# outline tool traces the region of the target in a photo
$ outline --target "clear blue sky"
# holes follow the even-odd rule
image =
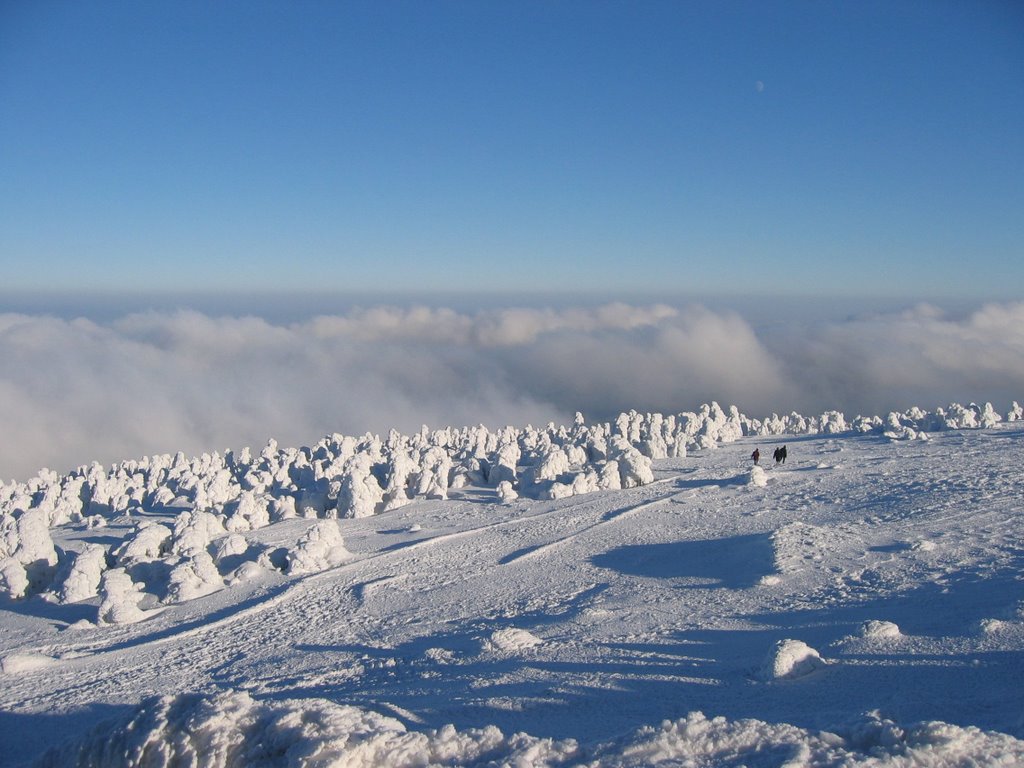
[[[0,273],[6,290],[248,291],[549,290],[1020,297],[1024,284],[1024,3],[975,1],[881,2],[422,2],[68,2],[0,0]]]

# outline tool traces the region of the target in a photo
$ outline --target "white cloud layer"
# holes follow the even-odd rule
[[[92,460],[106,462],[180,450],[188,453],[263,445],[271,436],[288,445],[307,444],[332,431],[355,434],[453,424],[520,425],[566,419],[577,409],[596,421],[629,409],[678,412],[714,399],[755,416],[794,410],[809,414],[835,408],[850,415],[991,399],[1001,411],[1024,396],[1024,303],[988,305],[963,318],[949,318],[932,306],[811,327],[799,324],[760,333],[739,314],[692,307],[608,305],[596,308],[535,309],[515,308],[468,313],[442,308],[375,307],[283,326],[255,317],[215,317],[191,311],[132,314],[107,324],[42,316],[0,315],[0,477],[24,479],[44,465],[62,471]]]

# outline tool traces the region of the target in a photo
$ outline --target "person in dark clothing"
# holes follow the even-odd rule
[[[760,454],[759,449],[755,449],[751,454],[751,458],[756,466],[759,462]]]
[[[777,466],[781,461],[781,448],[776,448],[773,453],[773,457]]]
[[[781,464],[785,464],[787,456],[787,450],[785,445],[778,450],[780,460],[781,459]]]

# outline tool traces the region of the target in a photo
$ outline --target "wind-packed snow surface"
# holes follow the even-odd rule
[[[1021,408],[1004,412],[972,405],[848,420],[840,413],[755,420],[713,404],[693,414],[623,414],[615,423],[490,431],[482,427],[356,438],[331,435],[310,448],[151,458],[0,485],[0,763],[45,765],[346,766],[496,765],[679,766],[1024,765],[1024,559]],[[786,444],[784,464],[771,456]]]

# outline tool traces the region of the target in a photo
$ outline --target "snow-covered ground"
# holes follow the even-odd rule
[[[1021,465],[1024,420],[1000,420],[977,408],[849,423],[836,413],[809,423],[787,418],[757,422],[713,409],[672,423],[635,415],[603,430],[576,425],[500,435],[480,432],[324,442],[304,453],[269,446],[261,455],[158,459],[4,486],[0,618],[0,763],[55,765],[187,764],[200,765],[1024,765],[1024,488]],[[787,445],[786,463],[773,462],[773,449]],[[758,447],[761,469],[750,467]]]

